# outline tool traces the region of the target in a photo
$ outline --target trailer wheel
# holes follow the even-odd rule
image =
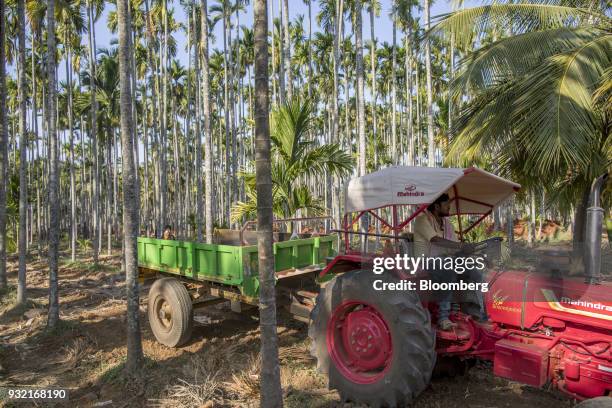
[[[576,408],[608,408],[612,407],[612,397],[602,396],[604,397],[598,397],[582,401],[574,407]]]
[[[148,303],[148,316],[150,327],[158,342],[169,347],[177,347],[183,345],[190,339],[193,326],[193,308],[191,299],[184,285],[176,279],[172,278],[163,278],[155,281],[149,290]]]
[[[373,288],[374,281],[382,278],[369,270],[348,272],[335,278],[321,289],[311,316],[309,335],[312,341],[311,352],[316,359],[319,371],[328,376],[330,389],[337,389],[343,401],[350,401],[367,404],[371,406],[400,406],[408,404],[427,387],[436,361],[435,344],[435,332],[432,328],[428,311],[423,307],[416,292],[410,291],[379,292]],[[392,277],[384,277],[385,282],[394,281]]]

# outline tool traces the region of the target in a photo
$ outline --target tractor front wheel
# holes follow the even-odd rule
[[[417,294],[411,291],[378,292],[373,287],[374,280],[382,278],[369,271],[352,271],[336,277],[321,289],[311,316],[309,333],[313,346],[311,352],[316,358],[319,371],[328,376],[330,389],[337,389],[343,401],[351,401],[376,406],[395,406],[408,404],[427,387],[436,361],[435,344],[435,333],[431,326],[429,313],[421,304]],[[395,279],[387,276],[387,280]]]
[[[190,339],[193,325],[193,307],[191,299],[187,290],[181,282],[173,278],[164,278],[155,281],[149,290],[148,301],[148,318],[151,329],[156,338],[160,343],[170,347],[177,347],[183,345]]]

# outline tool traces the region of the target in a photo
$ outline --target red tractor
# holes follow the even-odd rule
[[[461,169],[406,167],[392,167],[352,180],[346,188],[346,213],[340,233],[344,247],[321,273],[320,278],[329,280],[321,289],[311,316],[310,335],[319,370],[328,376],[330,388],[337,389],[342,399],[377,406],[402,406],[409,403],[427,387],[437,361],[452,360],[468,362],[478,359],[491,361],[495,375],[536,387],[551,386],[578,400],[609,396],[612,386],[612,283],[603,281],[601,274],[601,246],[603,211],[600,205],[600,193],[608,175],[600,176],[593,183],[587,217],[587,238],[585,254],[585,276],[569,277],[560,272],[560,262],[553,256],[541,262],[540,269],[491,271],[485,278],[489,289],[483,294],[488,320],[478,321],[463,310],[454,310],[450,316],[456,327],[447,332],[438,329],[436,323],[436,302],[426,301],[417,290],[375,290],[382,276],[372,273],[373,260],[377,255],[366,248],[374,240],[387,242],[386,255],[390,255],[389,246],[401,253],[401,242],[410,240],[410,234],[404,232],[411,221],[439,196],[446,192],[451,201],[452,215],[457,216],[457,235],[461,239],[505,200],[520,189],[519,185],[476,168]],[[385,279],[397,288],[405,288],[407,281],[419,279],[419,273],[410,276],[393,269]],[[365,216],[376,219],[386,234],[377,234],[358,227]],[[478,245],[479,251],[492,246],[491,240]],[[606,406],[612,399],[606,398],[599,406]],[[366,237],[354,248],[358,237]],[[462,226],[469,219],[472,225]]]

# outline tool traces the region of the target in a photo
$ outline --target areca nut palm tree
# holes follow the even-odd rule
[[[26,65],[25,60],[26,50],[25,31],[26,27],[25,20],[25,0],[18,0],[17,6],[18,22],[18,61],[19,65],[18,74],[19,118],[19,146],[20,150],[19,171],[19,217],[18,240],[19,262],[17,300],[18,304],[25,304],[26,300],[26,263],[27,241],[27,191],[28,187],[27,178],[27,140],[26,117],[27,113],[26,104]]]
[[[307,136],[313,124],[312,105],[307,99],[301,100],[296,97],[291,101],[276,108],[271,115],[272,166],[271,171],[273,200],[272,205],[274,214],[279,218],[288,218],[296,215],[298,210],[303,210],[312,215],[319,215],[325,212],[324,206],[320,199],[314,197],[305,182],[308,178],[316,180],[324,179],[326,174],[333,174],[340,179],[350,174],[354,168],[353,160],[349,154],[343,151],[336,142],[315,147],[314,141],[307,140]],[[244,180],[248,199],[233,206],[232,215],[235,221],[244,217],[253,218],[257,212],[256,174],[245,172],[240,174]]]
[[[127,302],[127,362],[126,366],[129,372],[134,373],[141,367],[143,356],[139,318],[138,258],[137,239],[139,232],[139,203],[137,185],[137,174],[134,161],[133,148],[134,133],[131,84],[132,66],[130,56],[130,22],[128,16],[128,0],[117,0],[117,11],[119,23],[119,60],[121,124],[122,166],[123,196],[123,243],[125,263]]]
[[[6,101],[6,47],[0,45],[0,290],[7,287],[6,255],[7,237],[6,230],[7,208],[6,185],[5,181],[7,172],[8,158],[7,141],[8,135]],[[5,44],[6,22],[6,18],[0,19],[0,44]],[[0,0],[0,15],[5,16],[6,4],[4,0]]]
[[[260,402],[262,407],[282,407],[283,403],[278,356],[278,342],[276,312],[276,303],[272,224],[273,220],[272,201],[272,187],[270,145],[270,132],[268,112],[269,101],[268,80],[268,44],[267,37],[268,31],[267,0],[255,0],[254,7],[255,80],[255,114],[257,215],[258,222],[257,226],[258,242],[260,291],[259,301],[261,340],[261,379]]]
[[[209,37],[207,0],[200,0],[201,16],[201,66],[202,74],[201,78],[202,94],[201,94],[204,131],[204,149],[205,161],[204,166],[205,176],[204,180],[205,196],[205,235],[207,243],[212,243],[213,235],[213,212],[212,199],[213,193],[212,162],[213,160],[211,114],[210,109],[209,52],[208,47]]]
[[[58,149],[58,138],[56,126],[56,49],[55,26],[55,0],[48,0],[47,5],[47,109],[47,127],[50,145],[48,150],[49,156],[49,174],[48,185],[49,207],[49,240],[48,247],[49,269],[49,301],[47,327],[54,328],[59,320],[58,264],[59,250],[60,209],[59,204],[59,173],[58,164],[59,160]]]

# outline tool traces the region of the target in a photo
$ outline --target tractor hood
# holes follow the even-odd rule
[[[451,206],[451,215],[458,214],[486,214],[501,203],[522,186],[518,184],[474,167],[465,169],[459,168],[444,168],[393,166],[352,180],[347,184],[346,201],[346,212],[353,212],[363,211],[391,205],[418,205],[431,203],[444,193],[448,194],[453,202]]]

